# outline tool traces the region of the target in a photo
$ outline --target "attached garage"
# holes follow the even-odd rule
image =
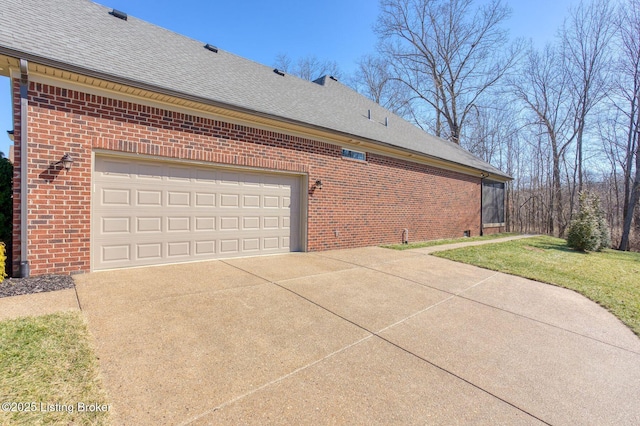
[[[96,156],[93,180],[91,236],[92,240],[92,270],[194,261],[230,257],[279,253],[302,250],[301,209],[301,177],[295,175],[260,173],[240,169],[208,167],[185,163],[131,159],[124,157]]]
[[[299,251],[320,251],[402,242],[408,235],[412,241],[473,235],[504,228],[502,198],[496,195],[490,205],[481,203],[483,183],[503,186],[511,177],[451,142],[432,136],[329,75],[308,81],[240,57],[202,41],[190,39],[132,17],[128,19],[90,0],[4,0],[0,36],[0,74],[11,77],[16,158],[14,163],[12,270],[14,276],[85,273],[90,271]],[[23,19],[26,11],[37,11],[40,20]]]

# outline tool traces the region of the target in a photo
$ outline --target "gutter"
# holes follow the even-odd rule
[[[20,197],[20,228],[21,258],[19,271],[20,277],[24,278],[29,277],[28,242],[28,165],[27,161],[28,145],[28,61],[24,59],[20,59],[20,118]]]

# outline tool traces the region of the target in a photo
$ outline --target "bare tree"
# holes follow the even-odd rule
[[[511,11],[499,0],[493,0],[473,8],[473,0],[381,0],[381,13],[378,19],[376,30],[382,42],[382,52],[393,66],[396,77],[409,87],[415,100],[421,101],[428,106],[429,117],[422,118],[430,123],[431,130],[437,135],[459,143],[463,128],[470,114],[480,106],[483,94],[501,79],[514,63],[516,56],[514,50],[506,49],[509,34],[502,26]]]
[[[552,46],[548,45],[541,53],[531,48],[520,71],[520,77],[512,79],[511,83],[516,97],[523,103],[525,110],[530,112],[529,124],[543,136],[549,146],[552,163],[551,195],[549,209],[550,216],[549,229],[551,233],[557,232],[559,236],[563,236],[567,221],[564,212],[562,185],[562,167],[567,149],[575,138],[575,133],[572,127],[572,117],[570,105],[567,105],[570,82],[563,62],[565,58]]]
[[[618,108],[626,115],[628,122],[628,128],[626,134],[626,144],[624,169],[625,188],[624,193],[623,229],[619,249],[628,251],[633,214],[640,198],[640,44],[640,0],[627,0],[627,4],[620,8],[616,22],[617,24],[620,55],[618,71],[620,76],[617,91],[623,101],[618,104]]]
[[[613,8],[608,0],[594,0],[588,3],[581,2],[569,11],[569,18],[564,24],[561,30],[561,37],[570,86],[570,93],[573,97],[574,121],[576,136],[576,157],[577,191],[581,192],[583,188],[583,154],[584,150],[583,144],[587,121],[587,117],[596,104],[604,98],[607,92],[607,72],[611,64],[610,42],[614,33]]]
[[[342,72],[336,61],[322,60],[313,55],[299,58],[294,64],[290,57],[285,54],[278,54],[275,61],[274,66],[278,69],[285,72],[299,77],[306,80],[312,81],[325,75],[330,75],[338,79],[342,79]]]
[[[351,83],[356,90],[397,115],[407,118],[411,118],[411,106],[410,101],[411,95],[407,86],[400,81],[394,78],[391,72],[389,63],[382,57],[370,55],[366,55],[359,60],[357,69]]]

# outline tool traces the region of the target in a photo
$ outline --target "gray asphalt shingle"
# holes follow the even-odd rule
[[[0,11],[0,53],[53,65],[135,86],[152,89],[213,104],[222,105],[347,134],[463,165],[498,176],[507,177],[504,173],[451,142],[432,136],[342,84],[326,77],[323,84],[309,82],[290,75],[281,76],[274,73],[273,69],[222,50],[215,53],[204,48],[205,42],[194,40],[130,16],[124,21],[109,14],[110,8],[85,0],[2,0]],[[372,110],[372,120],[367,120],[367,110]],[[385,117],[390,121],[388,127],[384,125]]]

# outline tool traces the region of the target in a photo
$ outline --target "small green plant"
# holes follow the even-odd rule
[[[7,275],[5,266],[6,264],[6,247],[4,243],[0,241],[0,283],[4,281],[4,279],[9,275]]]
[[[596,195],[588,192],[584,192],[580,194],[580,209],[577,219],[571,222],[568,230],[567,239],[568,246],[584,252],[601,251],[602,249],[610,247],[611,243],[610,235],[607,223],[602,209],[600,205],[600,201]]]

